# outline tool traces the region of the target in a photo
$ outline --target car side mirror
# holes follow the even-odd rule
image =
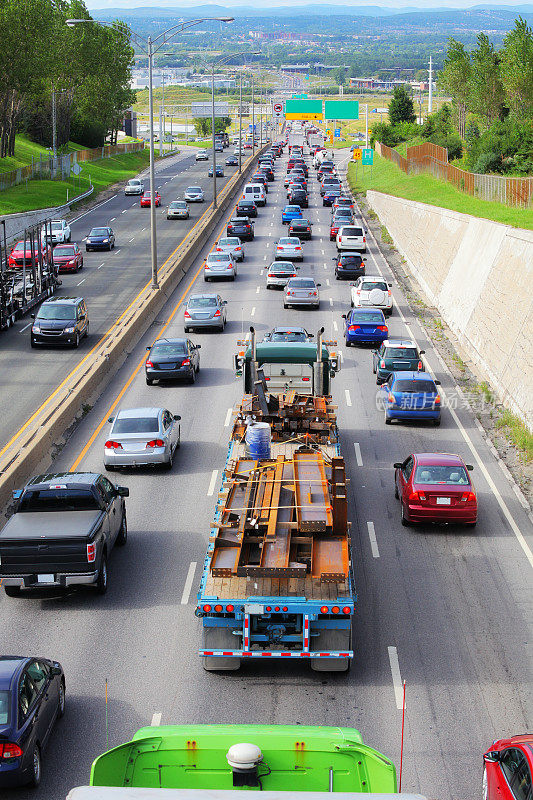
[[[181,420],[181,416],[179,415],[174,415],[173,419],[176,421],[180,421]]]
[[[341,318],[346,319],[347,317],[347,315],[346,314],[342,314],[341,317]]]
[[[392,288],[392,283],[389,283],[387,284],[389,288]]]
[[[425,350],[420,350],[419,353],[421,355],[425,354]]]
[[[129,488],[127,487],[117,487],[117,495],[121,497],[129,497]]]
[[[499,751],[489,751],[483,757],[485,762],[499,762],[501,759],[501,755]]]
[[[195,345],[195,349],[197,350],[201,349],[201,345]]]
[[[108,418],[108,423],[113,423],[115,418],[113,416]]]
[[[150,351],[151,350],[151,346],[147,346],[146,349],[146,351]]]
[[[434,381],[435,385],[440,386],[441,384],[442,383],[438,380],[436,380]]]
[[[321,283],[318,283],[316,284],[318,288],[319,287],[321,286]]]
[[[60,676],[62,675],[62,671],[61,667],[55,665],[51,665],[50,668],[50,675],[53,676]]]
[[[227,305],[228,303],[229,302],[224,300],[223,303],[223,305]]]
[[[36,315],[32,313],[30,316],[32,319],[35,319]]]
[[[467,464],[466,467],[468,471],[473,471],[474,467],[473,465]]]
[[[402,469],[403,467],[403,463],[401,462],[395,462],[393,465],[394,468],[397,469]]]

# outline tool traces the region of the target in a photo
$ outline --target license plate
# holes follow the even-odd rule
[[[255,614],[255,615],[264,613],[264,606],[257,604],[245,604],[244,609],[245,613],[250,614]]]
[[[436,502],[437,505],[450,505],[451,503],[451,498],[449,497],[437,497]]]
[[[38,583],[48,584],[56,582],[55,581],[55,575],[53,574],[39,574],[38,573],[37,578]]]

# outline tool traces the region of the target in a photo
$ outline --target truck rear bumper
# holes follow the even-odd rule
[[[64,588],[75,585],[91,585],[95,583],[98,577],[98,569],[93,572],[87,573],[57,573],[47,576],[53,578],[50,580],[39,580],[39,576],[43,579],[44,575],[33,574],[20,576],[4,576],[2,579],[2,586],[9,586],[18,587],[22,589],[34,589],[45,588],[55,586]]]

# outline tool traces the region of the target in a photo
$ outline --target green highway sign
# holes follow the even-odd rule
[[[371,148],[362,148],[362,165],[372,165],[373,163],[373,149]]]
[[[331,101],[325,100],[325,120],[359,120],[359,101]]]

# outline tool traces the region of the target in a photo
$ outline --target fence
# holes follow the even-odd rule
[[[446,149],[429,142],[407,148],[407,154],[405,158],[389,147],[377,142],[376,152],[394,163],[406,173],[430,172],[433,176],[451,183],[461,190],[480,199],[528,209],[533,202],[533,177],[507,177],[499,175],[471,173],[448,163],[448,153]]]
[[[32,164],[7,172],[0,172],[0,191],[25,182],[36,179],[43,179],[64,180],[69,178],[74,164],[78,162],[93,161],[112,156],[132,152],[136,152],[144,149],[144,142],[131,142],[121,144],[104,146],[99,148],[78,150],[64,155],[60,155],[55,160],[53,156],[42,156],[38,159],[32,157]]]

